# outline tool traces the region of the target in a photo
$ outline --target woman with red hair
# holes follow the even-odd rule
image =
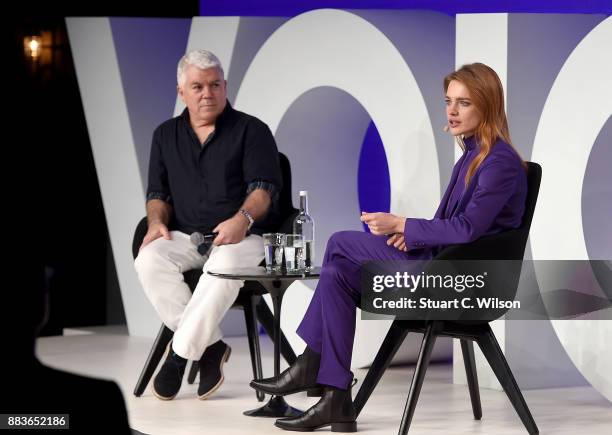
[[[361,220],[368,225],[370,232],[346,231],[333,234],[328,241],[319,282],[307,311],[297,331],[308,347],[293,365],[276,377],[251,381],[251,387],[269,394],[284,395],[323,386],[324,390],[321,400],[299,416],[276,420],[276,426],[289,430],[308,431],[331,424],[333,431],[356,431],[355,410],[352,403],[350,388],[353,378],[350,367],[355,329],[356,306],[360,300],[360,268],[363,263],[374,260],[431,260],[444,246],[470,242],[481,237],[520,227],[527,191],[526,165],[511,144],[504,104],[504,96],[501,81],[493,69],[481,63],[467,64],[444,78],[444,86],[448,129],[464,152],[453,168],[449,184],[433,219],[409,218],[387,213],[362,213]]]

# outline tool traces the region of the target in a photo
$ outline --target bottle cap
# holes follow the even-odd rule
[[[307,191],[303,190],[302,189],[299,193],[300,196],[305,196],[307,195]]]

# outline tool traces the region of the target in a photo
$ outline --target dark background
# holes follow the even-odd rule
[[[8,64],[11,75],[6,82],[6,101],[12,109],[4,127],[4,171],[7,203],[4,214],[9,224],[4,228],[14,235],[20,249],[14,259],[21,274],[45,274],[50,304],[50,319],[40,335],[59,335],[67,327],[125,324],[125,317],[91,148],[64,20],[66,16],[190,17],[199,15],[199,3],[193,0],[157,5],[153,2],[133,2],[113,0],[90,4],[55,3],[38,1],[23,3],[12,17],[6,17],[11,34]],[[40,35],[45,30],[52,34],[51,59],[47,64],[36,63],[26,56],[23,41],[25,36]],[[10,291],[28,291],[27,284],[6,288]]]

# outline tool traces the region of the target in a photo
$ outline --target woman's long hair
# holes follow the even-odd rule
[[[512,144],[510,137],[505,109],[503,89],[501,81],[495,71],[487,65],[480,63],[463,65],[460,69],[444,77],[444,88],[445,94],[450,82],[454,80],[462,83],[469,91],[471,100],[480,116],[481,120],[475,132],[475,138],[480,147],[480,151],[470,164],[465,179],[465,184],[468,185],[471,178],[490,152],[493,145],[499,138],[509,144],[517,154],[524,168],[526,168],[526,164],[520,156]],[[463,141],[459,140],[460,147],[465,150]]]

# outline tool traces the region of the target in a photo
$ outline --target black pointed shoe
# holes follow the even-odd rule
[[[205,400],[211,395],[220,387],[224,380],[223,368],[223,364],[227,362],[231,354],[231,347],[220,340],[206,348],[199,362],[200,377],[200,381],[197,394],[200,400]]]
[[[275,425],[280,428],[286,430],[307,432],[331,425],[331,432],[357,432],[356,415],[356,411],[352,400],[350,387],[346,390],[330,387],[326,387],[320,401],[298,416],[276,420]]]
[[[172,349],[172,341],[168,345],[168,353],[163,365],[155,378],[153,391],[156,397],[163,400],[172,400],[177,394],[180,389],[187,361],[187,360],[176,354]]]
[[[308,390],[313,392],[321,386],[316,382],[320,363],[320,354],[315,352],[307,346],[306,349],[291,366],[275,377],[251,381],[250,386],[259,391],[269,394],[282,396]]]

